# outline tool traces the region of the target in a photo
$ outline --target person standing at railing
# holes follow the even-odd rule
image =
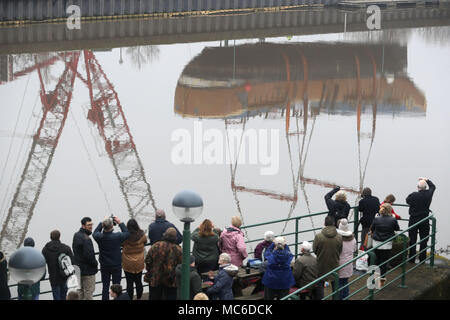
[[[373,236],[373,247],[377,247],[379,245],[383,242],[394,236],[396,231],[400,230],[397,220],[391,215],[392,207],[390,204],[385,203],[381,206],[380,211],[380,215],[375,218],[371,228]],[[390,256],[392,248],[392,240],[375,249],[377,264],[380,268],[381,275],[380,273],[381,286],[383,286],[386,280],[385,275],[387,269],[387,265],[386,260],[388,260]]]
[[[392,207],[396,199],[394,195],[392,194],[390,194],[386,196],[384,201],[382,202],[380,206],[384,204],[385,203],[389,203]],[[397,220],[400,220],[401,218],[401,216],[396,213],[393,207],[391,213]]]
[[[337,232],[342,236],[342,252],[341,250],[339,265],[343,265],[353,259],[353,254],[357,248],[356,240],[352,232],[349,227],[347,219],[341,219],[339,225]],[[341,288],[340,295],[341,300],[345,298],[349,295],[348,279],[352,276],[353,272],[353,264],[351,263],[343,267],[339,271],[339,288]]]
[[[411,226],[424,219],[428,216],[430,206],[436,187],[428,178],[420,178],[417,187],[418,191],[410,194],[406,199],[406,203],[410,205],[409,212],[410,217],[408,226]],[[420,239],[420,252],[419,257],[420,263],[426,259],[426,250],[428,239],[423,239],[428,237],[430,230],[429,221],[426,221],[409,230],[410,245],[417,243],[417,233],[419,233]],[[416,252],[416,246],[414,245],[409,252],[409,262],[414,263]],[[429,188],[427,191],[427,184]]]
[[[90,237],[93,229],[93,223],[90,217],[84,217],[81,221],[81,227],[78,232],[75,233],[73,237],[72,248],[74,255],[74,264],[80,268],[81,277],[80,282],[80,288],[78,292],[81,300],[92,300],[95,289],[95,276],[98,271],[98,262],[96,258],[93,243]]]
[[[11,296],[10,291],[8,285],[8,270],[7,266],[8,264],[5,256],[1,250],[0,253],[0,300],[10,300]]]
[[[165,211],[161,209],[157,209],[155,213],[155,221],[149,225],[148,232],[148,239],[151,246],[158,241],[162,240],[164,234],[168,228],[174,228],[176,231],[176,244],[180,245],[183,239],[181,234],[177,228],[170,222],[166,220],[166,216]]]
[[[218,260],[220,252],[218,245],[220,234],[220,230],[215,228],[213,224],[210,219],[205,219],[200,225],[199,227],[194,230],[191,237],[194,244],[192,253],[195,258],[195,262],[196,268],[199,274],[213,270],[218,270]]]
[[[324,198],[329,211],[328,215],[332,216],[335,221],[336,228],[340,219],[347,218],[349,214],[350,210],[350,206],[347,201],[347,197],[345,191],[341,190],[339,186],[338,186],[326,194]],[[336,193],[335,200],[331,199]]]
[[[51,241],[46,244],[43,249],[42,253],[45,258],[48,268],[49,278],[53,296],[53,300],[66,300],[66,296],[68,288],[66,282],[68,277],[62,274],[58,260],[59,256],[63,253],[70,257],[73,262],[74,258],[71,248],[65,244],[61,243],[60,238],[60,232],[57,230],[53,230],[50,234]]]
[[[113,217],[107,217],[98,225],[93,234],[93,237],[98,244],[99,248],[99,257],[101,276],[103,288],[102,289],[102,300],[109,300],[109,290],[111,279],[113,284],[120,284],[122,272],[122,260],[121,247],[123,242],[129,238],[130,234],[126,226],[115,216]],[[113,232],[114,228],[114,225],[118,225],[122,232]]]
[[[372,190],[367,187],[362,190],[362,198],[359,202],[358,207],[358,211],[362,213],[362,215],[359,221],[362,227],[361,234],[361,245],[363,245],[367,234],[374,219],[380,208],[380,202],[378,198],[372,195]]]
[[[244,261],[248,256],[244,239],[244,235],[240,228],[242,224],[242,219],[238,216],[233,216],[231,222],[231,226],[222,231],[219,242],[219,249],[223,252],[230,254],[232,264],[238,267],[242,267]]]
[[[145,257],[145,245],[147,241],[147,237],[144,232],[139,226],[135,219],[129,219],[127,223],[127,228],[130,233],[129,238],[123,242],[122,257],[122,267],[125,273],[127,285],[126,290],[131,300],[133,300],[134,286],[136,286],[136,296],[139,301],[143,295],[142,273],[145,267],[144,261]]]
[[[341,235],[337,233],[333,216],[327,215],[325,218],[325,226],[320,233],[316,234],[313,244],[313,250],[317,257],[318,266],[319,272],[318,276],[319,278],[328,273],[339,266],[340,256],[342,249],[343,243]],[[333,287],[333,291],[336,290],[333,277],[330,276],[318,282],[319,287],[318,292],[319,296],[318,299],[322,299],[324,296],[324,289],[323,289],[325,280],[330,280]]]

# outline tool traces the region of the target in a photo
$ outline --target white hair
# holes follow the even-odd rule
[[[427,184],[425,180],[419,180],[418,184],[417,185],[418,189],[421,190],[425,190],[427,188]]]
[[[219,260],[220,260],[226,263],[230,263],[231,261],[231,256],[227,253],[222,253],[221,255],[220,253]]]
[[[264,240],[269,241],[273,241],[274,237],[274,232],[270,231],[266,231],[264,235]]]

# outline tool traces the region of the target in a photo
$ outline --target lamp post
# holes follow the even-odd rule
[[[8,268],[12,277],[20,284],[26,285],[25,286],[24,300],[32,300],[31,285],[40,281],[45,272],[46,268],[46,262],[44,256],[37,250],[31,247],[23,247],[14,252],[11,256],[8,263]]]
[[[190,229],[190,223],[200,216],[203,209],[203,202],[201,197],[197,193],[187,190],[177,193],[172,202],[173,210],[174,214],[184,223],[183,238],[182,270],[181,283],[181,300],[189,300],[190,292],[189,284],[190,286],[190,240],[191,236]]]

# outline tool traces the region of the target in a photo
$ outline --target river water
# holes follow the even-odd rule
[[[450,149],[448,145],[450,138],[448,97],[450,62],[449,27],[435,27],[370,33],[354,33],[224,41],[94,50],[60,56],[55,53],[14,55],[13,70],[20,70],[36,62],[58,57],[50,66],[30,73],[0,85],[1,108],[0,127],[0,201],[4,236],[10,239],[4,250],[8,253],[26,237],[33,237],[39,250],[46,244],[53,229],[61,230],[61,241],[71,245],[73,233],[79,228],[81,217],[89,216],[97,223],[112,213],[125,221],[135,213],[145,230],[156,207],[165,209],[169,220],[182,229],[171,208],[171,201],[178,191],[188,189],[196,191],[204,199],[204,211],[192,227],[209,217],[217,227],[227,227],[233,214],[241,216],[245,225],[327,210],[322,197],[336,184],[347,190],[349,204],[356,205],[361,188],[369,186],[382,201],[389,192],[395,195],[398,203],[404,203],[407,195],[416,190],[417,177],[429,177],[437,187],[431,207],[437,219],[437,248],[448,248],[450,242],[446,195],[450,193]],[[50,119],[42,125],[41,144],[32,150],[32,137],[38,132],[44,112],[39,94],[42,82],[48,93],[61,81],[71,82],[63,73],[76,67],[79,74],[75,79],[66,120]],[[301,220],[301,229],[321,226],[322,218]],[[247,240],[261,238],[266,228],[260,228],[246,232]],[[241,146],[239,162],[228,155],[234,140],[234,146]],[[277,234],[293,228],[282,223],[269,227]],[[100,97],[109,103],[111,110],[101,109]],[[27,203],[35,203],[32,215],[25,208]],[[407,209],[397,209],[402,218],[408,218]],[[57,136],[58,127],[61,131],[57,142],[43,136]],[[90,107],[90,92],[99,109]],[[60,95],[60,102],[68,98],[68,90]],[[30,165],[26,176],[21,177],[28,161]],[[54,111],[49,93],[47,107]],[[91,65],[87,74],[86,61]]]

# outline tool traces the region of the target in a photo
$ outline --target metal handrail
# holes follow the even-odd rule
[[[414,259],[424,250],[431,248],[432,250],[430,257],[425,259],[424,261],[407,271],[403,270],[402,277],[417,267],[425,261],[430,260],[430,266],[433,267],[434,263],[435,238],[436,231],[436,220],[433,213],[432,214],[423,219],[404,230],[398,233],[374,247],[368,250],[342,265],[341,265],[315,280],[284,297],[280,300],[285,300],[290,298],[304,290],[332,276],[335,278],[335,289],[332,293],[322,299],[325,299],[333,295],[334,299],[338,299],[338,292],[343,289],[339,287],[339,282],[336,283],[336,276],[339,271],[346,266],[354,262],[365,255],[369,255],[371,264],[373,264],[376,249],[393,240],[413,228],[428,220],[432,220],[432,232],[426,239],[431,236],[432,240],[431,245],[416,253]],[[404,254],[411,248],[417,245],[417,242],[409,247],[402,250],[401,253]],[[374,289],[370,289],[370,295],[364,299],[370,298],[373,299]],[[404,266],[407,261],[403,261],[401,265]],[[385,264],[393,258],[391,257],[390,259],[384,262]],[[390,282],[391,283],[397,280],[396,279]],[[385,285],[380,290],[386,287]],[[345,285],[349,286],[350,284]]]
[[[389,242],[413,228],[427,220],[433,220],[433,232],[425,239],[432,238],[432,244],[424,249],[426,250],[431,247],[432,253],[425,261],[430,260],[430,265],[434,266],[435,239],[436,227],[435,219],[433,213],[431,215],[411,226],[382,243],[376,247],[364,252],[364,253],[355,257],[346,263],[336,268],[312,282],[290,294],[282,298],[282,300],[288,299],[306,289],[331,276],[334,276],[335,286],[336,290],[331,294],[323,298],[325,299],[332,295],[337,299],[340,290],[338,282],[338,271],[349,264],[354,262],[358,259],[367,254],[371,257],[371,262],[373,263],[375,257],[374,250],[386,243]],[[328,211],[276,220],[269,221],[240,227],[243,229],[247,229],[295,220],[296,222],[296,231],[288,233],[282,234],[279,236],[295,235],[295,242],[288,245],[295,245],[295,257],[298,257],[298,247],[299,243],[298,238],[299,234],[310,232],[323,229],[322,227],[305,230],[299,230],[298,222],[302,219],[328,214]],[[355,236],[358,232],[359,218],[358,206],[350,207],[355,211],[354,218],[355,220],[348,222],[354,224]],[[404,276],[418,266],[402,272],[402,283],[404,283]],[[348,286],[366,276],[366,274],[364,274],[345,285]],[[389,262],[400,254],[404,254],[405,247],[401,252],[388,260],[385,263]],[[264,240],[262,239],[252,240],[246,241],[246,244]],[[405,207],[409,207],[408,205],[400,204],[394,204],[394,206]],[[364,287],[352,293],[348,298],[352,296],[363,289]],[[47,294],[52,292],[52,290],[40,292],[40,294]],[[94,294],[93,297],[97,297],[102,295],[101,291],[99,294]],[[17,283],[9,285],[10,288],[18,285]],[[47,277],[40,281],[48,281],[49,277]],[[417,243],[405,249],[408,250],[417,244]],[[96,285],[103,283],[100,281],[96,281]],[[150,286],[147,284],[143,284],[144,288]],[[419,255],[421,251],[418,251],[415,256]],[[401,219],[401,221],[408,221],[408,219]],[[146,246],[150,246],[150,242],[144,245]],[[390,270],[387,274],[399,267]],[[99,255],[99,252],[95,252],[95,255]],[[18,297],[14,297],[11,299],[18,299]],[[126,277],[121,276],[121,280]]]

